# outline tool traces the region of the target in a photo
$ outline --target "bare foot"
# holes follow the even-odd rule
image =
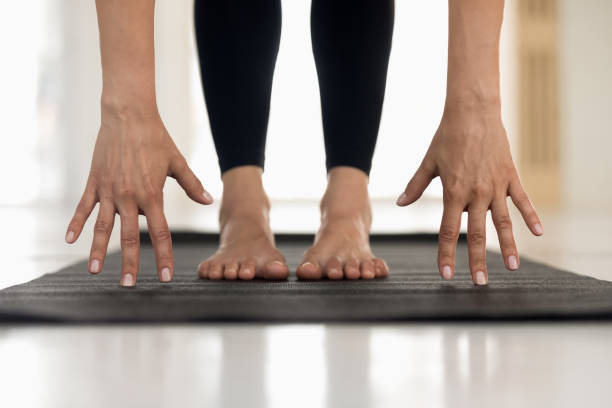
[[[320,203],[321,215],[321,226],[315,237],[313,246],[306,251],[297,270],[297,276],[301,279],[320,279],[325,276],[331,279],[371,279],[377,277],[384,277],[388,275],[389,269],[385,261],[373,255],[369,243],[369,235],[371,223],[371,210],[367,188],[368,184],[368,176],[362,171],[356,168],[347,166],[337,166],[329,171],[327,189]]]
[[[249,280],[254,278],[277,279],[286,279],[290,273],[284,257],[275,247],[274,238],[269,226],[269,214],[270,204],[261,181],[261,167],[251,165],[235,167],[225,172],[222,177],[224,188],[219,217],[220,229],[220,245],[217,251],[198,266],[198,273],[201,278],[216,279],[236,279]]]

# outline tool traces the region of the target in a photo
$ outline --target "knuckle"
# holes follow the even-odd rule
[[[455,201],[462,200],[465,196],[466,195],[463,188],[461,186],[457,185],[453,185],[453,186],[446,188],[443,195],[447,200],[448,201]]]
[[[98,219],[95,224],[94,227],[94,232],[97,233],[102,233],[104,234],[109,232],[111,228],[111,224],[107,221],[106,220]]]
[[[71,221],[70,221],[68,229],[75,231],[76,230],[80,229],[82,224],[83,224],[82,219],[75,215]]]
[[[143,201],[149,203],[154,202],[158,202],[162,197],[162,191],[154,186],[149,185],[144,187],[144,189],[142,197]]]
[[[529,200],[525,200],[522,205],[525,209],[525,211],[528,217],[535,218],[537,217],[535,210],[532,206]]]
[[[509,255],[516,254],[517,252],[514,243],[502,243],[500,246],[500,248],[503,254],[505,255]]]
[[[486,236],[484,232],[480,231],[477,231],[473,232],[468,232],[467,238],[469,243],[473,245],[478,245],[476,246],[484,245],[486,242]]]
[[[133,247],[138,246],[139,242],[139,235],[136,233],[125,233],[121,238],[121,242],[122,246],[129,247]]]
[[[161,229],[159,229],[153,232],[153,236],[156,241],[160,243],[165,243],[170,241],[171,237],[171,235],[169,229],[165,228]]]
[[[116,195],[119,199],[126,200],[134,200],[136,196],[135,191],[131,186],[130,186],[123,185],[116,188]]]
[[[447,244],[456,242],[458,237],[458,233],[454,230],[451,228],[446,227],[442,227],[439,232],[439,241],[442,243]]]
[[[503,216],[499,216],[494,219],[495,226],[499,229],[504,230],[511,229],[512,227],[512,223],[510,217],[507,215],[501,215]]]
[[[493,190],[492,186],[486,183],[478,183],[472,187],[472,192],[475,197],[488,197],[492,195]]]

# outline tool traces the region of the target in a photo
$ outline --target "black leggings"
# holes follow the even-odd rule
[[[274,68],[279,47],[281,24],[281,0],[195,0],[195,26],[201,74],[211,129],[218,157],[221,173],[239,165],[256,165],[264,168],[265,145]],[[356,167],[369,175],[380,121],[393,28],[394,0],[311,0],[311,34],[320,90],[327,170],[339,165]]]

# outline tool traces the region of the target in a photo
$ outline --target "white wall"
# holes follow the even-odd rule
[[[563,141],[562,163],[564,194],[565,202],[571,207],[612,209],[612,43],[612,2],[608,0],[559,0],[560,81],[561,97],[561,125]]]

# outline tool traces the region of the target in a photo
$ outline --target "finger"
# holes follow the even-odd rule
[[[438,264],[439,272],[444,280],[451,280],[455,271],[455,258],[457,242],[460,232],[462,214],[464,205],[463,202],[446,200],[445,201],[438,239]]]
[[[121,285],[126,287],[135,286],[139,267],[139,238],[138,211],[136,205],[130,205],[119,209],[121,221],[121,246],[122,254]]]
[[[109,240],[113,229],[115,214],[115,208],[112,202],[105,202],[100,203],[97,219],[94,228],[94,235],[90,253],[89,268],[90,273],[96,274],[101,273],[107,251]]]
[[[473,282],[478,285],[487,285],[488,279],[486,265],[486,215],[489,204],[478,203],[470,204],[468,211],[468,229],[467,236],[468,246],[469,264]]]
[[[400,206],[405,206],[414,202],[419,198],[435,176],[433,167],[426,162],[424,160],[408,184],[404,191],[399,197],[396,204]]]
[[[65,237],[66,243],[74,243],[78,238],[86,221],[90,215],[97,201],[97,198],[92,184],[88,182],[87,186],[72,218],[69,224]]]
[[[173,277],[174,267],[171,236],[161,203],[157,203],[148,207],[145,214],[147,222],[148,228],[155,254],[159,280],[166,283],[171,281]]]
[[[209,192],[206,191],[198,178],[192,171],[188,165],[186,160],[181,156],[181,157],[172,162],[170,168],[170,176],[176,179],[179,184],[190,198],[195,201],[202,204],[212,204],[213,199]]]
[[[492,217],[498,236],[501,251],[506,267],[511,270],[515,270],[519,268],[519,260],[512,229],[512,223],[509,214],[506,202],[506,197],[502,196],[494,200],[491,205],[491,211]]]
[[[522,186],[517,176],[509,185],[508,193],[516,207],[518,208],[526,224],[534,235],[539,236],[543,234],[543,229],[542,224],[538,216]]]

